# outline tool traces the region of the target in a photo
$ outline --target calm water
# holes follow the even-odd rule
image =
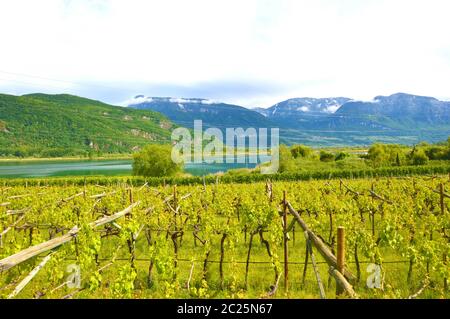
[[[65,161],[21,162],[10,162],[4,163],[0,162],[0,178],[17,178],[63,176],[110,176],[131,175],[132,171],[132,160],[107,160],[85,161]],[[199,176],[219,172],[224,172],[230,169],[241,168],[254,168],[256,164],[189,164],[185,166],[185,171],[193,175]]]

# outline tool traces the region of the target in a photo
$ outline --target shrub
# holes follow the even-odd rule
[[[301,157],[304,158],[309,157],[313,152],[313,150],[309,147],[302,145],[295,145],[291,147],[291,153],[293,158],[297,158]]]
[[[335,161],[341,161],[349,157],[350,155],[348,153],[342,152],[338,152],[340,153],[336,154],[335,159]]]
[[[292,154],[288,147],[284,146],[286,145],[281,145],[279,149],[279,172],[281,173],[283,172],[294,171],[296,168]]]
[[[420,150],[415,150],[411,155],[411,163],[416,166],[422,165],[426,165],[428,163],[429,159],[425,153],[422,149],[418,149]]]
[[[335,158],[334,154],[333,154],[325,151],[321,151],[320,154],[320,161],[325,162],[330,162],[335,160]]]

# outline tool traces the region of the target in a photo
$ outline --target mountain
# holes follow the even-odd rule
[[[141,110],[150,110],[162,113],[175,123],[187,127],[192,128],[195,120],[203,120],[203,127],[216,127],[220,129],[241,127],[246,128],[252,127],[257,128],[266,128],[273,127],[274,123],[259,113],[240,106],[216,102],[204,99],[184,98],[156,97],[145,97],[142,95],[138,95],[133,100],[128,103],[129,108],[133,108]]]
[[[340,116],[362,116],[374,121],[383,122],[387,119],[398,122],[398,125],[408,127],[412,125],[415,127],[420,126],[450,125],[450,102],[440,101],[432,97],[419,96],[402,93],[398,93],[390,96],[378,96],[371,102],[349,102],[344,105],[335,113]],[[385,124],[389,127],[389,122]]]
[[[419,96],[402,93],[398,93],[390,96],[378,96],[372,101],[368,102],[356,101],[346,98],[335,98],[315,99],[307,98],[291,99],[277,104],[267,109],[258,109],[259,112],[279,125],[287,126],[291,128],[302,129],[382,129],[386,130],[393,129],[402,129],[407,130],[421,128],[432,128],[437,125],[450,126],[450,102],[440,101],[432,97]]]
[[[204,127],[233,128],[263,128],[280,127],[281,142],[289,144],[300,143],[315,146],[369,145],[376,142],[412,144],[422,141],[435,142],[447,139],[450,134],[450,102],[440,101],[436,98],[399,93],[389,96],[378,96],[371,102],[355,101],[345,97],[320,99],[306,98],[291,99],[277,104],[267,109],[248,109],[243,107],[201,99],[149,98],[139,95],[130,102],[130,107],[113,106],[97,101],[70,95],[56,95],[34,94],[18,96],[0,94],[0,156],[16,155],[21,156],[51,157],[73,155],[86,155],[90,153],[129,153],[148,143],[170,143],[170,130],[175,126],[174,122],[182,126],[192,127],[194,120],[203,120]]]
[[[83,155],[91,152],[114,153],[128,153],[148,143],[170,142],[170,129],[174,124],[164,116],[156,112],[132,109],[109,105],[101,102],[70,95],[56,95],[34,94],[18,96],[0,94],[0,155],[44,156]]]
[[[302,124],[309,125],[309,122],[313,122],[318,118],[325,117],[336,112],[341,106],[347,102],[351,101],[351,99],[342,97],[336,98],[322,98],[318,99],[314,98],[296,98],[287,100],[279,103],[267,109],[258,108],[256,111],[265,116],[272,121],[280,125],[296,128]]]
[[[267,109],[255,109],[281,128],[281,136],[289,143],[303,143],[318,146],[351,145],[366,145],[375,142],[399,143],[412,144],[422,141],[434,142],[446,139],[450,134],[450,102],[440,101],[434,98],[400,93],[389,96],[378,96],[372,101],[368,102],[356,101],[346,98],[333,98],[319,99],[305,98],[291,99],[277,104]]]

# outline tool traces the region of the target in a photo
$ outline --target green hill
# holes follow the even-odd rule
[[[170,141],[170,130],[174,125],[164,116],[156,112],[145,110],[138,110],[109,105],[101,102],[70,95],[56,95],[36,94],[17,96],[0,94],[0,156],[24,156],[47,157],[112,153],[129,153],[148,143],[161,143]]]

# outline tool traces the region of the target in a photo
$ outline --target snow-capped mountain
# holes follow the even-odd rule
[[[147,97],[139,95],[127,102],[127,106],[138,109],[144,109],[156,111],[165,115],[173,121],[181,126],[192,127],[195,120],[202,120],[205,127],[232,128],[240,127],[245,128],[251,127],[260,128],[258,127],[266,128],[275,126],[272,122],[259,113],[240,106],[218,102],[206,99],[194,98],[153,97]]]
[[[266,109],[259,108],[253,109],[198,98],[148,97],[141,95],[135,97],[127,104],[132,108],[153,110],[162,113],[174,122],[182,126],[192,127],[194,120],[203,120],[204,127],[232,128],[241,127],[267,128],[276,127],[280,128],[281,140],[290,143],[304,143],[314,145],[334,145],[369,144],[375,141],[412,143],[420,141],[438,141],[446,139],[450,133],[450,102],[440,101],[434,98],[399,93],[389,96],[379,96],[369,102],[356,101],[346,97],[326,98],[298,98],[286,100]]]
[[[267,109],[262,109],[260,108],[256,110],[267,117],[280,117],[296,115],[300,113],[308,113],[313,114],[317,113],[330,114],[334,113],[345,103],[352,99],[341,97],[336,98],[296,98],[287,100],[279,103]]]

